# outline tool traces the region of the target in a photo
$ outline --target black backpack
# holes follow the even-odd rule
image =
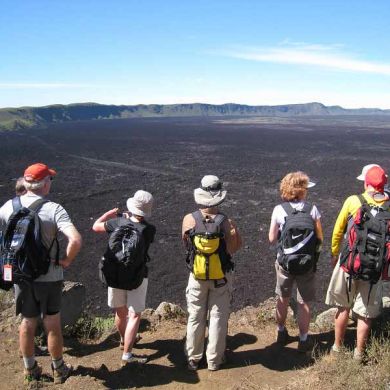
[[[390,257],[390,211],[389,213],[390,202],[386,202],[381,206],[373,206],[368,204],[362,195],[358,195],[361,205],[354,218],[351,217],[348,221],[345,244],[341,253],[340,260],[341,268],[351,276],[351,279],[358,279],[370,282],[371,286],[379,281],[382,275],[384,279],[388,279],[388,272]]]
[[[305,203],[301,210],[294,209],[288,201],[281,205],[287,214],[278,242],[278,253],[277,258],[279,263],[285,271],[293,275],[299,275],[307,273],[311,270],[315,271],[318,255],[316,251],[317,243],[317,239],[315,231],[315,223],[310,213],[312,208],[312,204]]]
[[[110,235],[107,248],[99,264],[99,275],[102,282],[107,286],[120,289],[128,290],[132,290],[140,286],[144,278],[146,263],[149,259],[147,252],[147,245],[144,232],[148,225],[139,223],[134,223],[130,222],[116,228]]]
[[[41,223],[38,212],[44,203],[49,201],[40,198],[28,207],[23,207],[20,201],[20,197],[16,197],[12,199],[13,212],[10,217],[2,234],[0,246],[0,271],[1,275],[0,288],[7,290],[11,288],[15,282],[17,284],[26,281],[31,281],[42,275],[47,274],[51,260],[49,254],[55,241],[57,244],[57,248],[56,261],[58,262],[59,253],[57,237],[55,238],[49,248],[44,245],[41,238]],[[8,281],[4,280],[5,275],[4,266],[12,266],[12,281]]]

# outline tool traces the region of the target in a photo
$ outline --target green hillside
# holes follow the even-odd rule
[[[370,109],[347,109],[337,106],[326,106],[320,103],[297,104],[273,106],[255,106],[232,104],[215,105],[198,103],[193,104],[151,105],[104,105],[93,103],[80,103],[82,104],[54,105],[40,107],[0,108],[0,129],[9,131],[44,126],[51,123],[71,121],[128,118],[143,117],[197,117],[220,116],[282,116],[286,117],[299,116],[357,115],[390,115],[390,110]]]

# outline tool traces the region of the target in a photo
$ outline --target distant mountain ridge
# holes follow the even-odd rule
[[[157,104],[143,105],[105,105],[94,103],[84,103],[64,105],[53,105],[38,107],[0,108],[0,130],[15,130],[43,126],[58,122],[89,120],[112,119],[144,117],[194,117],[229,116],[263,116],[270,117],[277,116],[282,117],[305,116],[359,115],[390,115],[390,110],[385,110],[373,108],[345,109],[339,106],[326,106],[320,103],[314,103],[279,105],[275,106],[253,106],[230,103],[219,105],[206,104],[202,103],[161,105]]]

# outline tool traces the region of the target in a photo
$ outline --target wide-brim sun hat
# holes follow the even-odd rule
[[[149,217],[151,216],[153,204],[154,200],[152,194],[146,191],[138,190],[134,195],[134,196],[128,199],[126,204],[129,211],[134,215],[145,217]]]
[[[217,176],[211,175],[207,175],[202,178],[200,187],[194,190],[194,197],[195,201],[199,206],[208,207],[212,207],[220,205],[225,199],[228,191],[222,189],[223,184],[222,183]]]

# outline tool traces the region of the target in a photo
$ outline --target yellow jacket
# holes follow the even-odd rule
[[[333,230],[332,239],[332,243],[331,248],[332,256],[338,256],[345,231],[350,216],[354,217],[356,213],[361,206],[361,203],[357,195],[353,195],[348,197],[345,201],[341,210],[338,216]],[[362,194],[368,204],[376,206],[380,206],[386,201],[384,200],[379,202],[374,200],[366,191]]]

